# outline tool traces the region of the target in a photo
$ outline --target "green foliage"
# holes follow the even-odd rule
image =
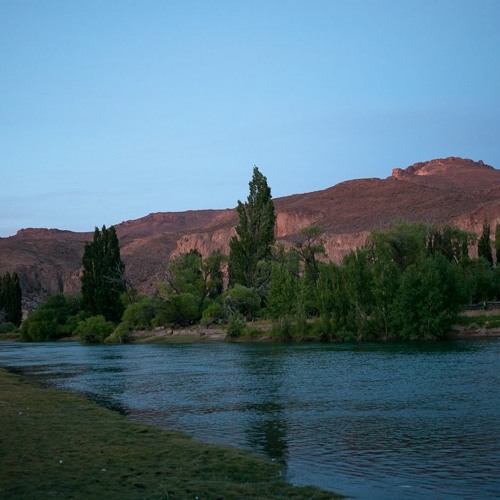
[[[171,323],[175,325],[186,326],[194,324],[201,318],[201,314],[199,310],[199,300],[195,295],[188,293],[180,293],[175,295],[174,295],[169,299],[168,304],[169,318]]]
[[[473,237],[469,234],[457,228],[446,225],[442,227],[433,227],[429,228],[428,240],[427,243],[428,253],[432,255],[441,254],[450,262],[459,263],[463,262],[469,259],[469,244],[473,242]]]
[[[168,304],[168,311],[163,316],[162,321],[172,324],[187,325],[195,323],[201,318],[207,299],[219,297],[223,288],[223,275],[222,268],[225,262],[225,257],[217,251],[204,259],[198,250],[193,249],[189,252],[180,254],[169,262],[164,284],[160,286],[160,291],[164,299]]]
[[[22,317],[22,293],[18,273],[7,273],[0,277],[0,314],[0,323],[5,322],[11,323],[18,327],[21,323]]]
[[[115,329],[111,334],[104,339],[104,343],[111,344],[120,344],[129,342],[130,338],[130,329],[126,325],[126,324],[122,322]]]
[[[466,290],[468,303],[475,303],[495,299],[497,295],[495,287],[495,273],[486,259],[482,258],[478,258],[465,263],[462,268],[462,277]]]
[[[19,329],[12,323],[8,322],[2,322],[4,323],[0,323],[0,334],[11,333],[15,332]]]
[[[321,267],[317,287],[317,293],[318,307],[320,316],[316,328],[322,340],[332,340],[334,335],[338,335],[341,331],[345,329],[345,318],[350,308],[347,296],[344,292],[344,284],[342,274],[342,268],[333,263],[329,263]]]
[[[285,332],[289,336],[289,329],[292,319],[296,315],[297,309],[297,290],[298,292],[297,280],[287,267],[282,264],[277,263],[272,266],[271,280],[267,300],[267,308],[277,328]]]
[[[391,225],[390,229],[384,230],[374,230],[371,234],[367,246],[371,251],[373,260],[382,260],[394,262],[402,271],[428,254],[428,246],[427,244],[430,228],[424,224],[420,223],[410,224],[400,221]]]
[[[498,223],[496,224],[495,233],[495,246],[496,266],[500,266],[500,224]]]
[[[255,289],[246,287],[240,284],[236,284],[227,290],[223,297],[223,305],[226,317],[230,317],[236,313],[239,313],[249,320],[254,319],[261,307],[261,300],[259,294]]]
[[[223,306],[218,302],[212,302],[204,309],[201,320],[201,324],[205,325],[209,325],[215,323],[221,322],[224,318],[225,314]]]
[[[308,281],[317,282],[319,278],[319,267],[318,256],[325,256],[326,252],[321,237],[324,231],[322,227],[316,224],[303,228],[300,232],[300,240],[295,243],[294,250],[298,255],[302,263],[304,272],[304,278]]]
[[[473,269],[478,264],[467,257],[470,236],[461,231],[448,228],[434,228],[419,224],[406,224],[399,222],[384,231],[374,231],[364,249],[353,251],[345,257],[341,266],[330,264],[321,266],[317,286],[317,298],[320,317],[315,327],[319,335],[326,340],[333,338],[348,340],[403,338],[438,338],[444,335],[461,308],[467,301],[467,292],[484,290],[485,283],[477,283],[478,275]],[[484,281],[491,284],[491,276],[487,276]],[[471,273],[465,272],[470,267]]]
[[[357,332],[358,340],[363,340],[369,338],[372,332],[372,319],[371,315],[374,307],[373,284],[373,273],[370,265],[369,254],[368,250],[357,250],[350,253],[344,258],[340,274],[340,278],[335,295],[335,300],[339,301],[339,295],[342,295],[339,306],[334,309],[334,326],[336,330],[341,337],[345,336],[347,332]]]
[[[236,338],[242,336],[246,329],[246,320],[244,316],[239,313],[234,313],[230,318],[228,322],[226,333],[228,337],[232,338]]]
[[[408,267],[403,276],[399,293],[394,304],[394,313],[393,318],[396,329],[402,338],[413,340],[418,339],[433,339],[443,337],[449,330],[452,323],[456,318],[465,299],[465,290],[460,279],[459,270],[445,259],[442,255],[428,257]]]
[[[476,327],[479,326],[487,328],[498,328],[500,325],[500,315],[490,314],[491,315],[471,316],[473,317],[465,316],[459,316],[455,321],[456,324],[467,326],[472,325]]]
[[[78,335],[80,340],[85,343],[96,343],[103,342],[107,337],[111,335],[115,327],[113,323],[109,321],[107,321],[103,315],[98,315],[96,316],[92,316],[84,320],[79,322],[75,333]]]
[[[128,305],[123,315],[121,324],[127,327],[128,329],[143,330],[152,328],[154,319],[165,306],[165,302],[159,298],[155,297],[142,297],[136,302]]]
[[[482,235],[481,236],[478,243],[478,258],[484,258],[489,264],[491,267],[493,264],[493,257],[490,238],[490,226],[486,221],[483,225]]]
[[[26,341],[41,341],[52,340],[72,335],[75,331],[76,327],[76,320],[82,317],[78,300],[61,294],[55,294],[48,299],[46,303],[30,314],[26,320],[22,323],[21,330],[22,339]]]
[[[101,232],[96,226],[92,243],[87,243],[84,248],[84,255],[82,260],[83,272],[81,279],[83,303],[83,309],[92,315],[103,315],[107,320],[117,322],[121,319],[124,309],[124,305],[120,296],[126,291],[125,276],[125,267],[121,259],[118,240],[114,226],[107,229],[104,225]]]
[[[258,273],[258,266],[259,262],[271,259],[271,248],[275,239],[275,227],[276,217],[270,189],[267,183],[266,177],[262,175],[258,168],[254,166],[252,179],[249,184],[249,194],[245,204],[238,200],[237,208],[239,223],[236,229],[236,235],[232,237],[229,243],[230,248],[229,263],[229,279],[231,285],[240,284],[250,288],[260,289],[269,277]]]

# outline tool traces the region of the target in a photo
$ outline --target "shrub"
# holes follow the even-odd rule
[[[240,284],[236,284],[228,290],[225,294],[223,303],[226,315],[229,317],[235,313],[239,313],[249,320],[253,318],[259,310],[261,305],[261,300],[257,291],[253,288],[248,288]]]
[[[203,312],[201,320],[201,324],[208,325],[221,321],[224,317],[224,310],[221,304],[217,302],[212,302],[207,306]]]
[[[57,294],[50,297],[45,304],[42,305],[29,316],[22,324],[21,329],[22,339],[26,341],[43,341],[56,339],[73,334],[76,327],[76,322],[73,318],[79,314],[79,302],[75,299],[61,294]]]
[[[239,313],[235,313],[237,314],[233,314],[229,320],[227,327],[227,336],[231,338],[236,338],[241,336],[245,332],[246,328],[246,321],[244,316]]]
[[[96,343],[104,341],[109,336],[110,336],[114,329],[114,325],[112,322],[108,322],[101,314],[96,316],[92,316],[83,321],[78,324],[76,332],[82,342],[89,343]]]
[[[152,297],[143,297],[138,301],[129,305],[123,314],[122,321],[128,328],[132,329],[143,330],[151,328],[153,320],[157,315],[159,311],[164,305],[164,301],[158,298]]]
[[[4,323],[0,323],[0,333],[9,333],[16,332],[17,330],[17,328],[13,323],[9,322],[2,322]]]
[[[104,342],[110,344],[118,344],[125,343],[129,342],[130,338],[130,331],[126,324],[122,322],[109,336],[104,339]]]
[[[184,326],[190,325],[195,323],[200,319],[199,308],[199,301],[193,294],[187,293],[181,293],[172,296],[169,300],[169,311],[170,321],[172,324]]]

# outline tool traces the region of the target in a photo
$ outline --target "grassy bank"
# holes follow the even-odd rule
[[[298,488],[285,483],[280,476],[281,470],[279,465],[231,448],[200,443],[181,433],[161,430],[131,421],[119,414],[97,406],[75,394],[43,388],[19,376],[0,369],[0,454],[2,458],[0,473],[0,498],[197,498],[337,498],[333,494],[312,488]]]

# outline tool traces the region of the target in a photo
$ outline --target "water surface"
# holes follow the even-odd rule
[[[500,498],[500,340],[431,343],[266,345],[214,343],[209,344],[97,346],[85,346],[75,343],[28,344],[12,343],[0,344],[0,365],[21,368],[55,386],[84,393],[96,401],[128,414],[132,418],[159,426],[183,430],[199,439],[242,447],[285,464],[288,480],[296,484],[312,484],[361,499],[412,498]]]

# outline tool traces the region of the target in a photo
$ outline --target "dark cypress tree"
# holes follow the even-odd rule
[[[500,266],[500,224],[496,224],[495,236],[496,264],[497,267]]]
[[[493,265],[493,257],[490,238],[490,225],[485,222],[483,225],[483,231],[478,243],[478,256],[484,258],[488,261],[491,266]]]
[[[126,290],[124,274],[125,267],[121,259],[118,240],[114,226],[107,229],[104,225],[101,232],[96,226],[92,242],[85,245],[82,263],[83,267],[83,274],[81,278],[83,305],[83,309],[93,315],[103,315],[107,320],[118,322],[123,314],[124,306],[121,299],[121,294]]]
[[[22,293],[20,285],[19,277],[17,273],[7,273],[0,277],[0,309],[3,313],[5,321],[12,323],[17,326],[21,325],[22,317]]]
[[[259,262],[271,260],[271,248],[275,240],[275,228],[276,218],[270,189],[266,177],[254,166],[252,179],[249,183],[250,192],[245,204],[238,200],[237,210],[239,218],[239,223],[236,229],[236,236],[232,237],[229,244],[230,248],[229,263],[229,277],[231,285],[238,283],[248,287],[259,287],[258,268]]]

